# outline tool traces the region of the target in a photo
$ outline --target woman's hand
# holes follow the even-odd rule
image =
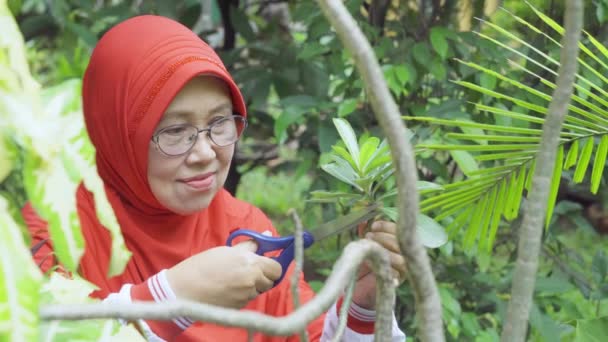
[[[375,241],[389,251],[393,275],[398,284],[401,284],[406,278],[407,271],[404,257],[401,255],[396,234],[398,229],[395,223],[384,221],[377,221],[372,224],[371,229],[365,236],[365,238]],[[359,278],[356,283],[353,295],[353,302],[363,308],[373,310],[375,305],[376,287],[375,275],[367,263],[363,263],[359,272]]]
[[[248,240],[231,247],[223,246],[213,248],[195,255],[179,263],[167,271],[168,282],[178,298],[198,301],[204,303],[226,307],[240,309],[261,293],[272,288],[275,280],[280,277],[282,270],[281,265],[273,259],[255,254],[258,245],[252,240]]]

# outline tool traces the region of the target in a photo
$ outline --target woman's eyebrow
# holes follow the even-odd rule
[[[177,109],[176,110],[172,110],[165,112],[161,120],[161,122],[171,119],[188,119],[193,118],[195,115],[194,111]],[[206,114],[215,114],[230,111],[232,111],[232,104],[229,102],[225,102],[211,108]]]
[[[212,108],[209,112],[210,113],[214,113],[223,112],[228,111],[226,110],[232,111],[232,103],[228,102],[224,102]]]

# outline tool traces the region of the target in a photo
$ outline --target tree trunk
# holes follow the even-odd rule
[[[427,254],[419,239],[416,229],[416,219],[418,211],[418,195],[416,186],[417,174],[413,150],[406,136],[406,128],[396,104],[389,90],[373,50],[353,18],[340,0],[318,0],[326,17],[333,27],[345,47],[353,57],[357,70],[361,77],[375,114],[387,138],[396,170],[395,175],[398,187],[398,210],[399,214],[398,231],[399,246],[406,260],[410,282],[416,301],[416,309],[419,329],[415,335],[423,341],[444,341],[442,318],[442,309],[436,284]],[[377,328],[391,326],[390,318],[378,316]]]
[[[485,0],[484,5],[484,16],[489,17],[496,12],[500,4],[500,0]]]
[[[458,30],[462,32],[471,30],[471,23],[473,16],[473,5],[471,0],[460,0],[458,6],[459,6],[458,21]]]
[[[224,42],[222,50],[230,50],[234,48],[236,39],[236,33],[234,28],[231,22],[230,9],[232,7],[238,8],[239,4],[239,0],[223,0],[217,2],[220,8],[221,14],[224,30]]]
[[[546,214],[547,205],[553,174],[554,167],[537,167],[534,172],[531,191],[525,204],[523,222],[519,232],[518,256],[513,277],[512,291],[507,314],[501,337],[502,342],[525,341],[527,332],[530,309],[532,303],[542,235]],[[567,114],[574,83],[577,66],[578,48],[582,27],[583,15],[583,5],[581,0],[567,0],[565,14],[565,31],[562,41],[563,46],[561,51],[560,64],[556,88],[551,101],[543,128],[542,138],[537,158],[538,164],[547,166],[555,165],[556,153],[559,142],[562,124]]]
[[[391,0],[373,0],[370,6],[369,11],[369,20],[370,24],[374,26],[379,28],[381,33],[382,33],[385,23],[386,16]]]

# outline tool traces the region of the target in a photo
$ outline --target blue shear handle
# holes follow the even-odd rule
[[[294,260],[295,246],[295,236],[277,237],[267,236],[252,230],[246,229],[239,229],[230,234],[226,243],[227,246],[232,246],[233,239],[239,236],[244,236],[251,237],[258,245],[256,252],[256,254],[261,255],[271,251],[283,250],[278,257],[271,257],[282,265],[282,275],[274,282],[274,287],[280,283],[284,276],[290,264]],[[314,237],[309,233],[305,231],[303,234],[303,242],[304,248],[310,247],[314,242]]]

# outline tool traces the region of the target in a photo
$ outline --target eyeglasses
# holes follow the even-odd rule
[[[211,142],[220,147],[230,146],[236,142],[247,125],[247,120],[243,117],[239,115],[224,116],[218,120],[211,123],[207,128],[201,129],[193,125],[187,124],[174,125],[162,129],[153,135],[152,140],[163,153],[170,156],[178,156],[187,153],[196,144],[199,134],[206,131]]]

